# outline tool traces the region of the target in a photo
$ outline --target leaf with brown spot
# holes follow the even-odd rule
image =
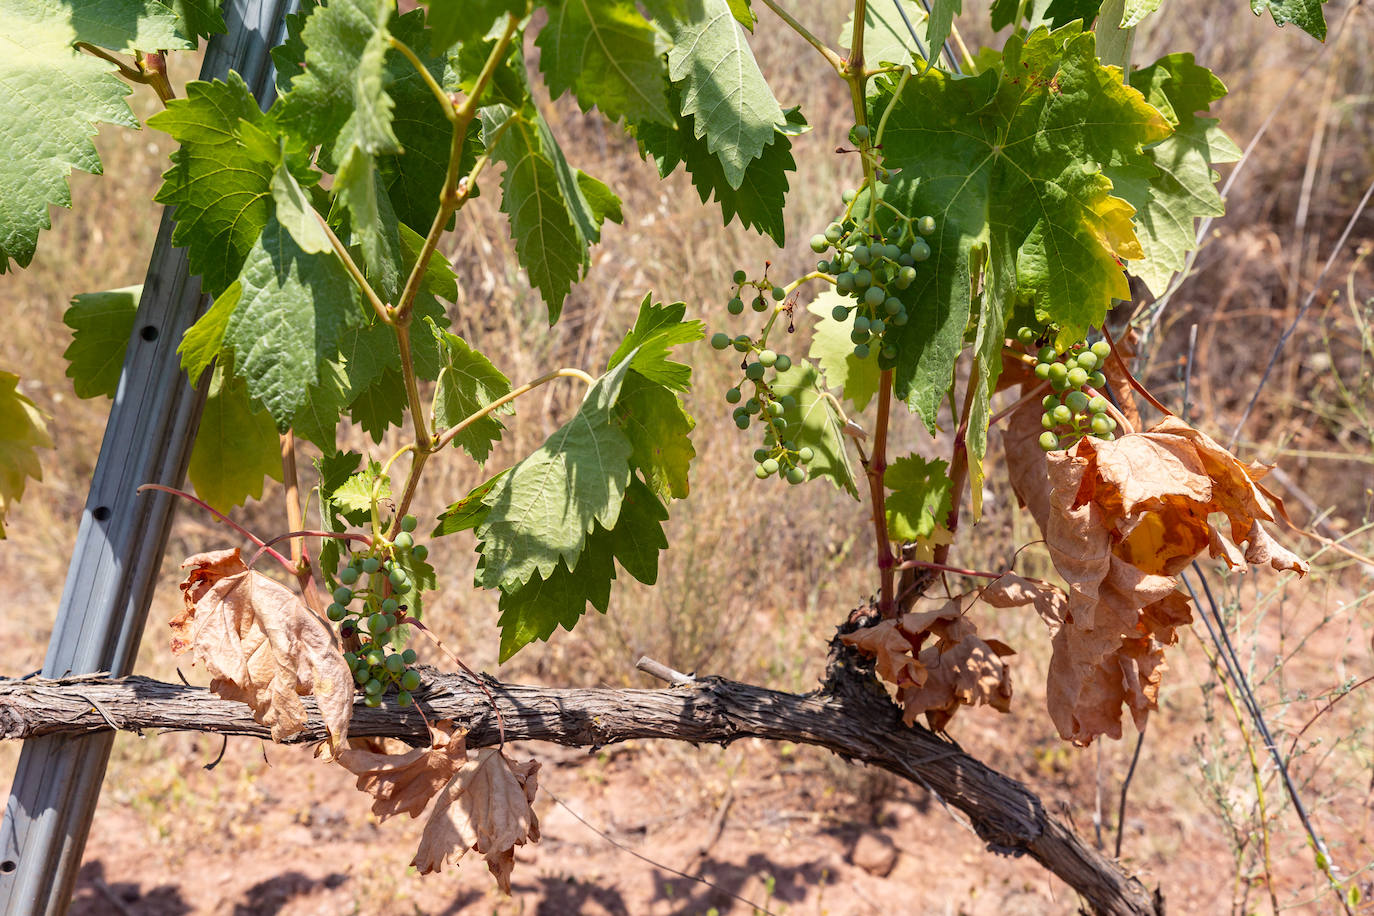
[[[381,821],[404,812],[417,819],[434,796],[440,792],[459,771],[466,761],[465,730],[455,730],[451,720],[445,720],[430,728],[431,744],[426,748],[415,748],[401,754],[391,754],[351,748],[339,752],[334,759],[357,776],[357,788],[374,796],[372,809]]]
[[[191,651],[212,675],[210,689],[225,699],[242,701],[253,708],[255,720],[271,729],[273,740],[280,742],[298,733],[308,720],[301,696],[313,693],[332,742],[337,746],[346,738],[354,695],[354,682],[331,628],[287,588],[245,566],[237,549],[210,552],[190,557],[182,566],[190,571],[181,586],[185,609],[171,622],[173,652]]]
[[[538,822],[532,805],[537,789],[538,760],[514,764],[497,749],[483,749],[461,767],[445,787],[425,826],[417,853],[412,863],[423,874],[440,871],[443,865],[457,862],[470,848],[482,854],[502,890],[509,894],[515,846],[540,840]]]

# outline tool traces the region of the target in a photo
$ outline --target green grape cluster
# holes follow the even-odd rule
[[[401,520],[401,530],[389,544],[380,544],[367,553],[354,554],[347,565],[339,569],[331,603],[325,611],[329,620],[340,624],[341,634],[345,639],[356,636],[360,642],[359,649],[344,654],[356,682],[363,691],[365,704],[375,708],[388,687],[393,684],[398,688],[397,703],[407,707],[414,701],[411,692],[420,685],[420,674],[411,667],[416,658],[415,650],[389,651],[397,628],[407,618],[407,608],[395,597],[412,589],[414,584],[401,560],[408,556],[421,563],[428,557],[428,547],[413,542],[417,519],[408,515]]]
[[[765,277],[760,280],[749,280],[744,270],[737,270],[733,277],[735,288],[732,297],[727,303],[727,311],[732,315],[740,315],[745,311],[745,299],[750,301],[750,306],[754,312],[762,313],[768,311],[771,306],[769,300],[780,302],[786,298],[785,288],[774,284]]]
[[[810,447],[800,447],[783,437],[783,415],[797,405],[796,398],[790,394],[777,395],[771,383],[778,373],[788,371],[792,365],[791,358],[766,347],[762,341],[743,334],[733,338],[723,332],[714,334],[711,341],[715,349],[724,350],[732,347],[743,355],[741,366],[743,378],[725,392],[726,401],[735,406],[732,417],[739,429],[746,430],[756,422],[764,425],[766,441],[771,445],[755,450],[756,475],[760,480],[775,475],[795,485],[806,480],[805,466],[815,455]],[[752,395],[746,399],[743,388],[752,384]]]
[[[860,223],[847,213],[844,217],[810,240],[811,249],[818,254],[834,253],[816,263],[817,270],[834,278],[836,291],[855,301],[853,305],[841,304],[834,307],[832,316],[838,321],[848,321],[853,314],[851,339],[856,357],[863,359],[876,351],[880,369],[890,369],[896,365],[897,347],[887,339],[891,328],[904,326],[910,320],[905,305],[896,294],[910,287],[917,277],[917,265],[931,257],[931,247],[924,237],[934,233],[937,224],[932,216],[924,216],[916,219],[900,218],[901,230],[892,238],[883,238],[870,226]],[[853,203],[855,191],[847,191],[843,197],[847,205]]]
[[[1114,439],[1118,422],[1108,414],[1108,401],[1102,393],[1106,387],[1106,378],[1101,369],[1112,350],[1106,340],[1099,340],[1090,346],[1083,342],[1075,344],[1062,354],[1050,345],[1041,346],[1037,353],[1036,377],[1049,382],[1054,392],[1043,397],[1042,433],[1038,442],[1046,452],[1069,448],[1078,439],[1089,435],[1108,442]],[[1020,328],[1017,339],[1028,345],[1035,344],[1039,335],[1033,328]]]

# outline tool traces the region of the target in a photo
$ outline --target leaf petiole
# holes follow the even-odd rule
[[[590,388],[597,380],[582,370],[574,368],[561,368],[518,387],[477,411],[446,431],[436,439],[432,450],[436,452],[442,449],[472,424],[489,415],[506,404],[543,385],[558,378],[578,378]]]

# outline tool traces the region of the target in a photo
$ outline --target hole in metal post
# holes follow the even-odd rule
[[[146,341],[153,341],[157,339],[159,333],[157,327],[152,325],[147,325],[141,329],[140,334],[141,338]]]
[[[6,860],[0,863],[0,873],[8,874],[14,872],[17,868],[17,863],[12,860]]]
[[[110,517],[111,513],[110,507],[100,506],[93,510],[92,514],[94,519],[97,521],[105,521]],[[1,868],[4,863],[0,863]]]

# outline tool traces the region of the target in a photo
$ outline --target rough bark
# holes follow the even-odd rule
[[[429,672],[415,699],[431,719],[451,718],[471,729],[467,739],[470,748],[498,743],[498,725],[487,690],[497,703],[508,739],[539,740],[577,747],[595,747],[631,739],[664,739],[725,744],[744,736],[811,744],[894,773],[923,786],[963,814],[992,852],[1031,856],[1075,889],[1094,912],[1110,914],[1160,914],[1163,903],[1110,859],[1086,845],[1070,829],[1048,814],[1034,792],[963,752],[958,745],[927,730],[903,726],[899,712],[860,661],[857,670],[833,658],[826,686],[814,694],[789,694],[710,676],[665,689],[561,689],[508,684],[492,679]],[[221,699],[203,689],[135,677],[117,679],[91,676],[54,680],[0,680],[0,739],[22,739],[41,735],[87,733],[114,728],[137,732],[147,729],[182,730],[269,738],[245,705]],[[354,736],[391,736],[423,742],[428,734],[418,712],[388,704],[371,709],[357,704],[349,733]],[[310,723],[291,743],[320,742],[326,733],[309,696]]]

